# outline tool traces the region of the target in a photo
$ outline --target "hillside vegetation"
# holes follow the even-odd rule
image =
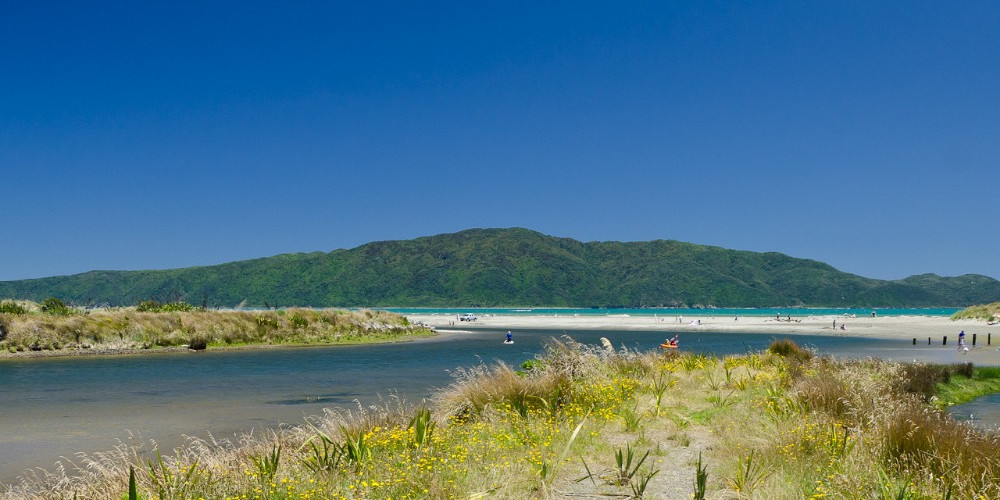
[[[870,279],[839,271],[825,263],[778,254],[739,251],[667,240],[640,242],[584,242],[518,229],[477,229],[403,241],[383,241],[328,253],[289,254],[204,267],[151,271],[93,271],[82,274],[29,280],[0,282],[0,297],[40,300],[52,296],[83,305],[132,305],[147,299],[170,301],[179,299],[209,307],[232,307],[244,301],[251,306],[373,307],[378,306],[485,306],[646,307],[671,306],[766,307],[770,306],[903,307],[961,306],[1000,300],[1000,281],[976,275],[947,278],[927,274],[894,281]]]
[[[435,498],[750,498],[980,499],[1000,497],[1000,437],[955,421],[929,403],[937,392],[957,382],[965,386],[1000,381],[1000,370],[966,364],[946,367],[867,360],[842,362],[817,357],[788,341],[778,341],[766,352],[721,358],[673,352],[638,352],[580,345],[567,339],[550,344],[546,353],[517,371],[501,363],[458,372],[455,382],[418,408],[399,402],[313,417],[304,425],[239,436],[231,440],[192,439],[187,446],[150,455],[145,443],[120,444],[112,451],[78,456],[50,473],[34,471],[0,492],[3,499],[83,498],[94,499],[161,498],[327,499],[331,498],[412,499]]]

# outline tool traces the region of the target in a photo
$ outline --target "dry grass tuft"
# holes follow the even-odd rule
[[[4,498],[123,498],[129,468],[133,466],[144,498],[465,498],[470,497],[523,498],[553,496],[686,498],[694,492],[709,498],[950,498],[1000,498],[1000,437],[958,423],[923,401],[922,383],[942,377],[940,370],[873,360],[842,361],[789,354],[763,353],[717,359],[699,355],[627,351],[585,346],[566,338],[551,342],[523,374],[501,363],[458,370],[454,382],[418,409],[392,398],[375,405],[328,411],[302,425],[224,440],[189,439],[186,445],[161,457],[153,444],[136,439],[104,453],[80,454],[51,472],[35,471],[0,496]],[[703,451],[709,479],[699,487],[695,485],[695,446]],[[272,318],[308,330],[316,319],[303,313],[302,319]],[[634,448],[636,457],[649,457],[641,467],[624,459]],[[947,367],[948,374],[967,367]]]

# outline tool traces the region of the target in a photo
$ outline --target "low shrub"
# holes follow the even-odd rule
[[[264,331],[275,329],[277,329],[279,325],[278,320],[276,317],[270,314],[262,314],[257,315],[254,320],[259,330]]]
[[[289,318],[289,323],[292,325],[293,329],[302,328],[309,326],[309,321],[305,317],[300,314],[292,314]]]
[[[182,301],[163,303],[152,300],[146,300],[138,303],[135,309],[139,312],[152,312],[156,313],[163,312],[188,312],[202,309]]]
[[[801,361],[808,361],[813,357],[813,353],[807,349],[800,347],[794,342],[788,339],[779,339],[771,342],[768,348],[768,352],[787,358],[792,358]]]
[[[926,401],[935,394],[935,387],[937,383],[946,383],[950,380],[951,372],[947,366],[933,365],[921,363],[905,364],[902,369],[902,376],[900,380],[901,388],[906,392],[921,395]]]
[[[44,313],[57,316],[66,316],[71,314],[71,309],[62,300],[55,297],[49,297],[42,302],[41,307],[41,311]]]
[[[22,315],[27,313],[26,308],[19,304],[13,301],[2,301],[0,304],[0,314],[5,314]]]

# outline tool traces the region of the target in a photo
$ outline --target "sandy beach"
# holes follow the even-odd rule
[[[645,316],[613,315],[599,316],[577,315],[478,315],[476,321],[459,321],[454,315],[428,314],[406,315],[411,322],[420,322],[445,331],[455,329],[471,331],[490,329],[548,329],[564,331],[571,335],[573,330],[631,330],[670,333],[701,331],[706,332],[762,333],[777,335],[821,335],[841,337],[870,337],[893,338],[904,340],[917,339],[918,345],[942,345],[944,335],[948,337],[948,346],[957,346],[959,332],[965,331],[969,354],[961,358],[975,363],[1000,365],[1000,325],[987,325],[984,321],[966,320],[954,321],[947,317],[937,316],[914,316],[846,317],[842,315],[795,315],[779,317],[735,316]],[[976,346],[972,345],[974,333],[977,337]]]

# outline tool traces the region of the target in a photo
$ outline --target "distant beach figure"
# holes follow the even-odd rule
[[[738,315],[739,314],[735,315],[735,317],[734,321],[738,321],[739,319]]]
[[[678,346],[678,335],[675,335],[675,336],[669,339],[664,341],[665,342],[660,345],[661,348],[677,348]]]
[[[871,313],[871,317],[874,318],[876,317],[876,311],[872,311]]]
[[[837,327],[837,323],[835,319],[833,321],[833,329],[836,329]]]
[[[847,325],[843,324],[840,326],[840,330],[845,331],[846,331],[846,326]]]
[[[958,338],[958,350],[964,350],[962,349],[969,350],[966,348],[965,341],[965,332],[961,331]]]
[[[510,332],[509,329],[506,334],[506,343],[513,343],[511,330]]]

